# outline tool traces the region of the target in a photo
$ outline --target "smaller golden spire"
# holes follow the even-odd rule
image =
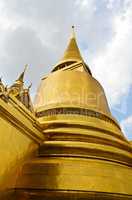
[[[15,94],[13,95],[16,96],[20,94],[23,89],[24,85],[24,77],[26,70],[28,66],[26,63],[24,70],[20,75],[18,78],[11,87],[8,88],[9,93]]]
[[[22,83],[23,83],[25,73],[27,69],[28,65],[29,64],[26,64],[24,70],[20,75],[19,77],[15,82],[19,83],[17,82]]]

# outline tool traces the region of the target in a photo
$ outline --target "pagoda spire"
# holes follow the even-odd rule
[[[73,25],[72,27],[72,32],[69,43],[66,49],[66,51],[65,51],[63,56],[61,60],[62,62],[65,61],[70,61],[68,60],[73,61],[83,61],[83,58],[82,57],[76,41],[75,31],[75,27]]]
[[[16,81],[14,82],[17,82],[18,84],[18,82],[22,84],[23,84],[24,80],[24,76],[28,66],[26,63],[24,70],[20,75]]]
[[[64,53],[62,58],[55,66],[52,71],[53,72],[60,69],[64,68],[72,64],[81,63],[84,65],[85,65],[86,70],[90,73],[88,74],[91,74],[90,69],[86,65],[81,55],[79,48],[77,44],[75,31],[75,27],[73,25],[72,28],[71,34],[68,45]]]
[[[8,88],[9,93],[11,93],[15,95],[16,96],[20,94],[23,89],[24,85],[24,76],[28,65],[26,63],[24,70],[20,75],[16,81],[15,81],[13,85],[10,85],[12,86]]]

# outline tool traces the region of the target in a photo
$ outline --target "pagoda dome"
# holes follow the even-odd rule
[[[51,72],[47,77],[42,78],[41,83],[36,96],[35,100],[35,104],[36,112],[39,113],[49,109],[58,108],[79,108],[88,109],[103,113],[110,116],[110,112],[105,94],[103,89],[99,82],[93,77],[91,72],[88,66],[84,61],[79,50],[75,37],[74,28],[68,45],[61,60],[55,66]]]
[[[80,68],[82,68],[82,72],[78,68],[73,70],[69,69],[70,68],[63,70],[58,70],[54,72],[49,74],[46,78],[42,79],[41,82],[37,95],[35,103],[36,109],[37,113],[38,112],[50,109],[62,107],[73,108],[81,108],[93,110],[100,112],[101,112],[107,115],[111,115],[110,112],[103,88],[102,87],[96,79],[91,76],[88,72],[83,69],[83,65],[84,64],[80,63]],[[78,64],[73,64],[76,65]]]

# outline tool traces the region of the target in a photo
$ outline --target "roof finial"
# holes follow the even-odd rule
[[[26,64],[24,70],[24,74],[27,69],[28,67],[28,64]]]
[[[72,25],[72,33],[71,38],[75,38],[75,27],[76,26]]]
[[[26,64],[23,72],[22,72],[17,80],[18,81],[22,82],[23,83],[24,76],[28,66],[28,64]]]

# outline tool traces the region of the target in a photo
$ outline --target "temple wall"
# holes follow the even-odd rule
[[[8,102],[3,101],[3,99],[0,99],[0,194],[2,194],[2,192],[15,187],[16,182],[17,178],[18,177],[22,166],[24,162],[36,154],[37,150],[37,148],[43,139],[43,136],[41,132],[37,126],[35,128],[35,121],[33,115],[26,109],[21,105],[20,105],[18,101],[11,99],[10,98]]]

